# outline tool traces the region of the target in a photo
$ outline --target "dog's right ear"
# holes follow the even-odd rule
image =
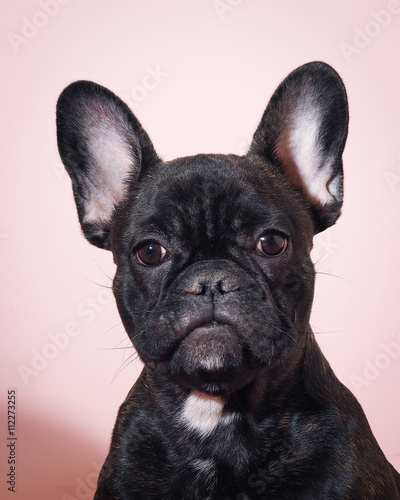
[[[60,95],[57,105],[57,136],[60,155],[66,169],[71,178],[79,218],[83,232],[87,239],[96,246],[108,249],[110,228],[115,209],[126,199],[132,183],[147,171],[150,166],[160,161],[147,134],[129,108],[115,94],[103,87],[89,81],[78,81],[68,86]]]
[[[312,213],[316,233],[334,224],[339,216],[343,199],[343,179],[342,156],[347,136],[348,124],[348,108],[346,92],[343,82],[334,69],[322,62],[313,62],[304,65],[291,72],[278,87],[271,99],[255,133],[249,154],[265,160],[287,180],[289,186],[301,192]]]

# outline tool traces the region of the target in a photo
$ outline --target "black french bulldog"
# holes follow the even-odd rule
[[[296,69],[279,85],[264,114],[246,156],[206,154],[164,162],[157,156],[150,139],[128,107],[110,91],[89,81],[74,82],[63,91],[57,104],[58,150],[71,178],[79,219],[85,236],[93,245],[112,250],[117,268],[113,289],[123,324],[145,367],[119,412],[109,454],[101,472],[95,500],[159,499],[164,500],[254,500],[399,499],[400,476],[384,457],[354,396],[338,381],[318,347],[309,325],[315,274],[310,257],[313,235],[334,224],[341,212],[343,188],[342,155],[347,135],[348,111],[345,88],[338,74],[325,63],[315,62]]]

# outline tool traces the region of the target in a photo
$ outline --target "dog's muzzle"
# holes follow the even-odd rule
[[[249,351],[246,346],[239,304],[240,300],[241,284],[240,276],[229,262],[221,261],[221,265],[207,263],[194,265],[179,287],[184,296],[184,310],[179,323],[178,340],[169,362],[169,373],[184,385],[209,393],[228,392],[240,385],[250,377],[252,372]]]

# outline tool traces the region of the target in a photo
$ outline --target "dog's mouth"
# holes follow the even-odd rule
[[[253,371],[250,367],[249,356],[247,350],[233,327],[229,325],[213,322],[194,329],[179,342],[169,361],[169,374],[182,385],[194,389],[210,394],[216,394],[229,393],[241,387],[253,378]]]

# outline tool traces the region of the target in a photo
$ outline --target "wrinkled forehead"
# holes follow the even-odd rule
[[[269,190],[262,187],[262,177],[250,162],[243,158],[232,155],[198,155],[191,157],[177,159],[167,163],[156,172],[157,177],[151,177],[151,185],[142,187],[143,193],[156,205],[162,205],[172,201],[176,204],[192,207],[214,204],[225,204],[236,205],[246,198],[253,199],[258,196],[265,196]]]
[[[199,155],[192,158],[175,160],[167,165],[168,174],[163,190],[161,185],[160,196],[157,202],[163,202],[163,197],[170,198],[179,204],[196,209],[216,208],[226,205],[235,206],[246,196],[254,197],[255,193],[252,184],[247,177],[246,172],[241,164],[240,158],[234,157]]]
[[[164,168],[157,171],[158,176],[153,180],[158,187],[157,191],[159,195],[172,196],[179,196],[179,200],[187,202],[204,200],[208,202],[216,198],[220,199],[222,195],[230,195],[229,201],[233,202],[242,197],[256,198],[258,197],[269,198],[269,203],[274,204],[273,193],[277,191],[276,181],[273,174],[269,174],[268,168],[261,172],[259,167],[247,158],[233,155],[197,155],[192,157],[177,159],[165,164]]]
[[[198,155],[194,157],[178,159],[165,164],[164,168],[157,171],[157,177],[151,177],[149,184],[142,186],[138,199],[142,198],[144,212],[159,213],[164,220],[167,214],[180,213],[181,216],[202,216],[207,217],[211,220],[216,217],[222,219],[230,214],[232,216],[255,217],[262,208],[272,213],[279,204],[279,185],[273,175],[268,180],[268,173],[260,174],[257,168],[244,158],[234,156],[212,155]]]

